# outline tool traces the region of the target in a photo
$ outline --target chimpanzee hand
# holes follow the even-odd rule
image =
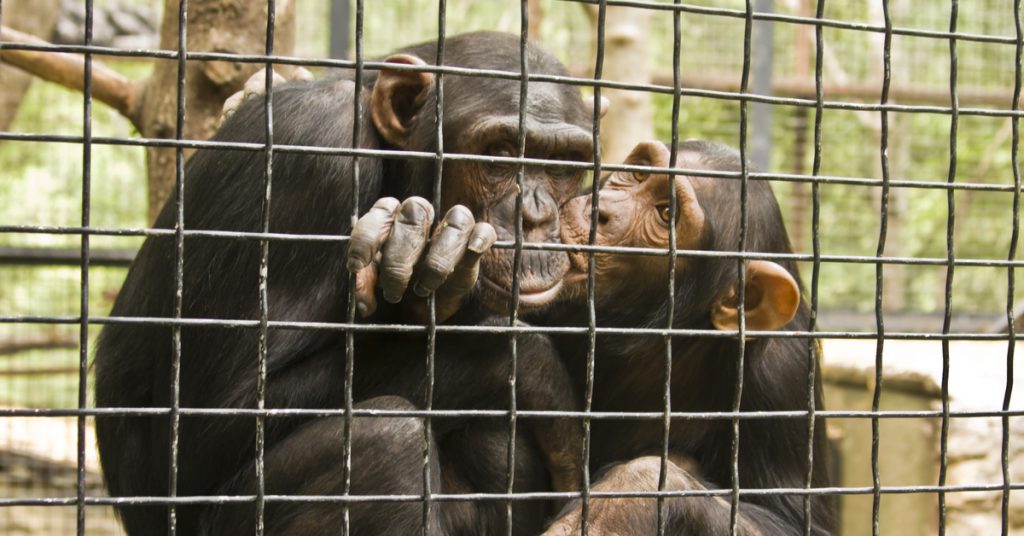
[[[235,93],[225,100],[218,124],[221,124],[236,111],[243,101],[254,95],[260,95],[264,93],[266,88],[266,68],[256,71],[246,82],[242,90]],[[312,72],[302,66],[294,66],[287,74],[287,78],[276,71],[272,71],[273,80],[271,84],[276,85],[289,80],[313,80]]]
[[[462,299],[474,286],[478,275],[480,258],[496,242],[496,232],[488,222],[477,222],[469,209],[461,205],[453,206],[431,233],[434,217],[433,205],[421,197],[410,197],[401,203],[395,198],[382,198],[358,221],[352,231],[346,267],[356,275],[355,295],[359,312],[364,319],[376,310],[375,287],[379,284],[385,301],[399,303],[412,283],[411,290],[418,298],[424,298],[436,291],[436,319],[443,322],[458,310]],[[425,320],[427,312],[425,300],[414,300],[410,309],[416,320]]]

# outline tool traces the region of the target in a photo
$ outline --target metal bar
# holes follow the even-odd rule
[[[232,328],[259,328],[259,320],[235,320],[192,318],[175,319],[168,317],[107,317],[92,315],[88,320],[90,325],[120,324],[124,325],[181,326]],[[426,333],[426,326],[402,324],[343,323],[270,320],[268,324],[270,329],[293,329],[373,333],[402,333],[407,334]],[[588,327],[519,325],[513,326],[439,325],[436,331],[445,333],[534,334],[589,334]],[[689,336],[709,338],[730,338],[738,336],[738,330],[664,328],[629,328],[595,327],[595,333],[605,335],[638,335],[684,337]],[[878,339],[878,331],[769,331],[747,330],[748,336],[766,339],[778,338],[815,339]],[[1010,340],[1004,333],[952,332],[947,334],[925,331],[912,332],[890,332],[885,335],[887,339],[937,341],[945,340],[1002,341]],[[0,316],[0,324],[79,324],[80,316],[41,316]],[[1024,340],[1024,334],[1017,333],[1013,340]]]
[[[260,240],[260,263],[258,275],[259,313],[258,351],[256,397],[257,409],[264,409],[266,400],[268,346],[269,296],[269,240]],[[274,64],[268,61],[265,66],[263,110],[265,115],[264,132],[265,138],[263,199],[261,205],[261,231],[269,234],[272,197],[274,149],[273,92]],[[256,509],[256,535],[261,536],[265,533],[266,481],[265,469],[266,427],[265,416],[256,418],[255,451],[256,493],[255,505]],[[267,0],[267,21],[265,37],[265,47],[268,57],[273,53],[274,26],[276,17],[275,0]]]
[[[344,402],[342,470],[343,476],[343,491],[347,496],[351,491],[352,453],[352,431],[354,366],[355,358],[355,332],[348,329],[345,333],[345,353]],[[356,0],[355,39],[355,55],[356,67],[354,75],[352,149],[361,147],[362,133],[362,103],[361,90],[364,72],[363,68],[364,52],[363,48],[364,10],[364,0]],[[352,210],[350,218],[350,228],[354,227],[360,215],[361,186],[360,181],[361,170],[359,156],[353,154],[353,177]],[[356,276],[349,271],[347,279],[349,293],[348,298],[347,323],[355,325],[356,321]],[[347,504],[342,508],[343,518],[342,534],[346,536],[351,535],[351,512]]]
[[[808,339],[808,348],[807,406],[808,410],[807,423],[807,447],[808,459],[805,477],[805,489],[811,489],[814,475],[814,453],[816,426],[816,393],[820,344],[817,340]],[[808,331],[814,332],[817,327],[821,256],[820,230],[821,208],[821,200],[820,185],[816,183],[812,185],[812,250],[813,258],[810,297],[810,314],[808,322]],[[818,103],[814,118],[812,175],[817,176],[820,172],[822,160],[823,84],[823,55],[824,39],[822,26],[815,26],[815,99]],[[812,536],[814,521],[811,496],[804,497],[804,536]],[[823,17],[825,6],[825,0],[818,0],[815,15],[819,19]]]
[[[875,384],[872,397],[872,411],[878,411],[883,384],[883,354],[886,337],[883,311],[884,265],[880,263],[876,265],[875,308],[877,336],[875,364]],[[888,136],[889,132],[888,111],[881,111],[881,122],[880,158],[883,183],[880,204],[880,226],[876,257],[881,257],[885,251],[888,222],[889,182]],[[871,422],[872,437],[871,456],[872,479],[874,492],[872,506],[872,536],[879,536],[880,520],[881,485],[879,463],[879,421],[874,417]],[[883,81],[880,100],[883,104],[888,103],[891,78],[891,57],[892,41],[891,20],[888,0],[882,0],[882,7],[886,30],[883,47]]]
[[[79,300],[80,314],[79,328],[78,391],[77,404],[80,409],[88,406],[89,277],[90,257],[90,237],[83,234],[80,238],[81,255]],[[83,126],[82,155],[83,155],[81,220],[83,228],[91,225],[92,110],[92,75],[93,59],[91,54],[86,53],[84,57],[83,88]],[[76,420],[77,435],[76,508],[76,536],[84,536],[86,528],[86,415],[79,415]],[[93,0],[85,0],[85,18],[84,41],[88,46],[93,40],[94,7]]]
[[[68,248],[33,247],[0,247],[0,265],[49,266],[61,265],[80,267],[82,259],[80,250]],[[129,249],[100,249],[90,248],[89,260],[90,266],[128,266],[134,258],[136,251]]]
[[[662,443],[658,482],[658,491],[665,491],[668,477],[671,430],[672,388],[672,372],[673,342],[671,337],[665,337],[663,400],[664,415],[662,425]],[[680,96],[678,90],[680,86],[681,44],[681,13],[673,12],[673,85],[677,90],[672,101],[671,141],[669,167],[675,169],[678,159]],[[675,315],[675,304],[676,252],[678,248],[676,226],[678,217],[677,196],[676,188],[670,187],[669,213],[669,244],[667,290],[665,298],[667,302],[666,326],[670,328],[674,327]],[[667,530],[667,513],[664,498],[659,498],[657,504],[657,535],[664,536]],[[594,223],[591,228],[597,228]]]
[[[941,403],[943,415],[940,427],[940,449],[938,482],[940,487],[946,484],[948,465],[949,403],[950,348],[948,339],[941,342],[942,350],[941,397]],[[954,191],[947,192],[947,211],[946,244],[947,261],[944,294],[944,315],[942,333],[951,332],[952,312],[952,296],[955,266],[955,250],[954,237],[956,209]],[[957,40],[949,39],[950,67],[949,89],[953,112],[950,119],[949,148],[949,158],[947,182],[952,183],[956,181],[957,159],[958,109],[959,103],[957,82],[958,72]],[[938,531],[941,536],[946,534],[946,492],[938,491]],[[957,31],[959,0],[951,0],[949,24],[951,33]]]
[[[1002,409],[1007,412],[1011,405],[1015,375],[1016,317],[1014,305],[1015,293],[1015,268],[1007,268],[1006,331],[1008,335],[1004,394]],[[1019,154],[1020,134],[1018,118],[1011,118],[1011,162],[1013,177],[1013,195],[1011,216],[1012,228],[1007,258],[1011,259],[1016,258],[1020,229],[1019,213],[1022,182],[1021,178]],[[1001,419],[1001,428],[1002,432],[1000,457],[1002,482],[1001,505],[1001,534],[1005,536],[1009,533],[1011,478],[1009,466],[1010,442],[1010,419],[1004,415]],[[1022,88],[1022,63],[1024,63],[1024,30],[1021,18],[1021,0],[1015,0],[1013,4],[1013,19],[1017,38],[1015,54],[1013,98],[1009,108],[1016,111],[1019,107]]]
[[[0,408],[0,417],[16,417],[49,418],[87,416],[153,416],[168,415],[172,408],[149,406],[140,408],[123,407],[113,408],[63,409],[37,408]],[[298,408],[282,409],[208,408],[181,407],[180,415],[199,416],[303,417],[332,417],[347,415],[344,409],[320,409]],[[421,418],[428,416],[450,418],[507,418],[507,410],[409,410],[355,409],[350,413],[354,417],[412,417]],[[671,412],[672,419],[715,421],[774,419],[804,419],[810,414],[803,410],[781,410],[756,412],[743,411],[689,412]],[[607,411],[595,412],[575,411],[519,410],[519,416],[525,418],[585,418],[603,420],[661,420],[664,416],[664,411],[637,412]],[[941,419],[943,414],[941,410],[890,410],[882,411],[858,410],[817,410],[815,419],[856,419],[861,420],[869,418],[912,419],[928,418]],[[1024,410],[995,410],[979,411],[950,411],[950,418],[1024,417]]]
[[[181,496],[173,499],[166,497],[86,497],[85,506],[150,505],[207,505],[251,503],[255,500],[255,495],[213,495],[209,496]],[[423,499],[421,495],[396,494],[392,495],[265,495],[265,501],[274,504],[304,504],[308,503],[341,504],[346,503],[357,504],[419,502]],[[579,498],[579,492],[529,492],[512,494],[496,493],[434,494],[433,499],[438,502],[527,501],[566,501]],[[870,495],[876,491],[873,486],[847,487],[836,487],[807,489],[801,488],[745,488],[740,491],[741,496],[750,498],[791,496]],[[731,491],[727,489],[694,489],[675,491],[593,491],[592,498],[655,499],[659,497],[669,498],[728,497]],[[916,494],[987,492],[1001,491],[1002,484],[974,484],[941,487],[933,485],[909,486],[883,486],[880,490],[883,495]],[[58,497],[0,499],[0,508],[21,506],[50,507],[69,506],[75,504],[75,498]],[[1024,490],[1024,484],[1013,484],[1011,490]]]
[[[586,374],[584,390],[584,412],[588,413],[592,410],[595,385],[596,345],[596,262],[594,254],[587,253],[587,337]],[[602,157],[600,139],[601,86],[594,84],[593,89],[594,93],[592,115],[592,139],[594,140],[593,171],[590,188],[591,198],[591,219],[587,245],[596,245],[596,234],[599,218],[599,179],[602,175]],[[589,532],[588,522],[590,517],[592,477],[590,469],[592,441],[592,421],[584,416],[581,424],[583,437],[583,480],[581,494],[581,536],[587,536]],[[605,58],[607,7],[606,2],[599,2],[595,23],[597,36],[594,63],[594,80],[602,79]]]
[[[434,492],[431,488],[431,452],[434,441],[432,422],[430,412],[433,408],[435,381],[437,318],[436,313],[436,293],[432,292],[428,297],[427,341],[424,406],[427,411],[424,426],[423,465],[422,473],[423,483],[423,512],[421,532],[424,536],[430,536],[431,519],[434,514],[432,496]],[[443,178],[444,133],[443,129],[444,91],[444,73],[438,73],[435,77],[435,107],[434,111],[435,131],[435,172],[432,201],[435,217],[443,217],[441,210]],[[446,1],[438,0],[438,30],[435,63],[444,66],[444,53],[446,37]]]
[[[181,366],[182,346],[181,333],[182,325],[172,326],[171,392],[170,397],[171,410],[169,415],[168,492],[169,498],[177,496],[179,465]],[[173,309],[174,319],[183,318],[184,292],[184,246],[185,162],[184,149],[180,146],[175,149],[175,187],[173,200],[175,208],[175,268],[174,283],[175,289]],[[186,101],[187,96],[186,81],[187,63],[184,59],[187,51],[187,0],[180,0],[177,17],[178,25],[178,50],[175,139],[180,140],[185,139]],[[167,510],[168,534],[172,536],[177,535],[177,514],[175,505],[171,504]]]
[[[745,306],[746,284],[746,263],[742,260],[737,260],[737,293],[739,327],[737,335],[738,353],[735,364],[736,380],[732,403],[733,411],[739,412],[741,406],[744,381],[744,368],[747,335]],[[748,102],[740,101],[739,147],[741,171],[740,210],[740,226],[737,251],[745,252],[748,230],[748,189],[749,175],[748,152]],[[734,418],[732,422],[731,463],[731,486],[730,535],[736,536],[738,530],[740,502],[740,476],[739,471],[740,421]],[[741,79],[742,93],[746,91],[751,68],[751,54],[753,19],[753,5],[751,0],[746,0],[746,16],[744,24],[744,39],[743,44],[744,56]]]
[[[527,0],[520,0],[520,26],[519,65],[520,83],[517,116],[517,157],[526,158],[526,119],[528,104],[529,76],[529,62],[526,50],[529,36],[529,8]],[[525,164],[519,164],[516,175],[516,195],[514,211],[514,238],[515,244],[512,263],[511,310],[509,317],[509,326],[515,326],[518,321],[519,294],[521,286],[520,273],[522,266],[522,260],[524,236],[523,221],[523,198],[525,175]],[[515,482],[515,445],[518,419],[517,408],[517,396],[518,339],[517,334],[513,333],[508,337],[511,352],[509,366],[509,395],[508,434],[506,464],[506,489],[509,494],[513,494]],[[506,531],[507,536],[513,536],[513,502],[505,503]]]

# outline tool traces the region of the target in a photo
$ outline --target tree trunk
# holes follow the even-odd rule
[[[540,0],[528,0],[528,37],[530,40],[539,42],[541,38],[541,27],[543,20],[543,7]]]
[[[0,8],[4,25],[23,32],[45,39],[50,39],[56,23],[58,0],[3,0]],[[5,131],[9,129],[24,96],[32,80],[32,76],[17,68],[0,64],[0,131]]]
[[[627,7],[607,7],[604,51],[603,78],[620,82],[643,84],[650,83],[651,78],[648,39],[652,11]],[[602,122],[601,135],[602,161],[609,163],[621,163],[638,142],[654,138],[653,116],[650,93],[643,91],[630,91],[614,89],[602,89],[601,95],[610,100],[610,107]],[[597,7],[589,7],[588,12],[595,27],[597,22]],[[594,48],[596,54],[596,30]]]
[[[266,3],[241,0],[191,0],[188,5],[187,36],[187,51],[218,52],[244,54],[261,54],[265,52],[267,17]],[[234,63],[219,61],[189,61],[186,68],[186,95],[184,139],[206,140],[214,133],[224,99],[241,89],[246,79],[264,65],[253,63]],[[178,65],[176,60],[157,60],[152,74],[141,91],[140,123],[143,136],[150,138],[171,138],[175,136],[176,122]],[[149,177],[149,217],[152,222],[172,192],[175,182],[175,149],[149,147],[146,152]],[[292,0],[279,0],[276,4],[276,17],[274,55],[291,55],[294,49],[295,6]],[[178,0],[166,0],[160,40],[161,49],[178,50]]]

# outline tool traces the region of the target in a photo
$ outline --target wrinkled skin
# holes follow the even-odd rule
[[[739,181],[645,172],[616,172],[605,181],[598,198],[595,245],[667,249],[670,225],[675,224],[676,247],[681,250],[736,251],[739,234]],[[595,252],[595,303],[598,327],[666,327],[668,299],[674,302],[673,328],[736,331],[740,321],[737,260],[721,258],[677,257],[674,295],[666,297],[668,262],[667,257]],[[658,336],[597,334],[593,382],[593,409],[597,412],[664,412],[665,338]],[[608,491],[657,491],[665,433],[662,420],[596,419],[592,422],[591,471],[598,474],[593,489]],[[732,412],[739,351],[736,337],[677,336],[672,339],[671,409],[675,412]],[[744,353],[742,411],[763,412],[806,409],[809,367],[815,357],[804,340],[764,336],[747,339]],[[743,488],[801,488],[805,485],[808,433],[805,418],[740,419],[739,430],[739,486]],[[732,423],[728,417],[717,419],[672,419],[669,433],[666,490],[685,491],[731,488]],[[745,266],[743,316],[748,332],[808,328],[808,307],[800,301],[799,278],[792,262],[748,261]],[[803,497],[798,495],[740,496],[737,533],[745,535],[790,535],[804,532]],[[727,497],[695,496],[664,500],[667,534],[730,534],[731,505]],[[651,533],[658,522],[657,502],[653,499],[593,498],[588,525],[591,534]],[[747,251],[786,253],[792,252],[774,195],[766,182],[749,181]],[[573,253],[562,305],[544,320],[552,325],[587,324],[586,253]],[[736,152],[716,143],[693,141],[679,145],[677,167],[737,172],[741,166]],[[590,234],[593,198],[586,196],[569,202],[563,209],[563,238],[566,243],[586,244]],[[557,345],[580,389],[587,374],[587,342],[573,335],[556,336]],[[640,143],[625,164],[669,168],[670,153],[660,142]],[[814,429],[812,487],[829,486],[824,426],[820,421]],[[812,535],[828,535],[834,523],[834,500],[813,496],[810,524]],[[545,535],[578,534],[582,514],[579,502],[568,505]],[[818,409],[822,408],[819,379],[814,394]],[[673,215],[671,194],[674,190],[676,203]]]

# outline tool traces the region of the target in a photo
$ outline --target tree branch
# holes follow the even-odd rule
[[[84,91],[84,58],[80,55],[58,52],[9,49],[0,49],[0,60],[45,80],[79,91]],[[130,80],[100,63],[94,61],[91,68],[92,78],[91,89],[92,97],[113,108],[139,128],[138,119],[138,87]],[[46,41],[4,26],[0,26],[0,42],[37,45],[48,45]]]
[[[79,344],[77,337],[70,337],[58,334],[51,334],[25,338],[21,338],[14,340],[6,340],[0,341],[0,356],[9,355],[31,350],[52,349],[77,348]]]

